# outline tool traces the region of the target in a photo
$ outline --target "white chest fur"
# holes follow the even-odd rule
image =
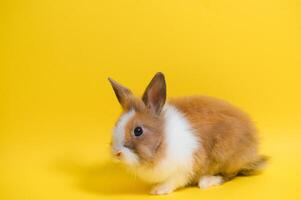
[[[143,179],[149,182],[161,182],[176,174],[181,173],[187,173],[191,172],[193,165],[193,155],[197,148],[201,145],[198,140],[194,134],[191,126],[187,119],[185,118],[184,114],[179,111],[173,106],[167,104],[164,108],[165,125],[164,132],[165,136],[166,148],[165,156],[154,168],[138,167],[136,173]]]

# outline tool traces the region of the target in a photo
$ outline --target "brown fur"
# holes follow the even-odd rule
[[[257,143],[256,130],[247,115],[227,102],[210,97],[199,96],[172,99],[169,103],[173,105],[182,112],[183,112],[192,125],[194,130],[201,142],[202,146],[195,154],[194,157],[195,161],[194,170],[197,175],[195,176],[196,182],[202,174],[211,175],[224,175],[225,179],[229,179],[235,176],[244,169],[255,170],[257,167],[250,168],[251,164],[258,162],[261,158],[258,157],[257,150]]]
[[[155,117],[151,115],[145,110],[143,111],[138,111],[134,116],[128,123],[126,126],[125,134],[126,136],[125,146],[133,150],[139,157],[141,165],[146,165],[150,167],[154,166],[157,162],[159,160],[164,157],[164,147],[163,142],[164,144],[163,129],[164,121],[162,121],[161,117]],[[133,129],[138,126],[143,127],[143,135],[136,137],[133,134]]]

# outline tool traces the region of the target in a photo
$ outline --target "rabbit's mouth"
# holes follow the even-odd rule
[[[112,154],[114,158],[115,159],[124,163],[130,166],[137,166],[139,163],[139,158],[137,154],[133,151],[130,149],[126,147],[121,147],[123,148],[113,149],[112,150]]]

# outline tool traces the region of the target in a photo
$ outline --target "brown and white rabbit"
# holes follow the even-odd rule
[[[257,147],[256,129],[246,114],[226,102],[211,97],[199,96],[176,98],[166,102],[166,85],[164,75],[159,72],[154,77],[147,87],[141,99],[134,96],[130,90],[110,78],[109,79],[119,102],[123,108],[123,112],[115,126],[112,139],[112,154],[135,171],[141,179],[157,185],[151,190],[151,194],[167,194],[181,187],[197,184],[201,189],[222,184],[240,174],[247,175],[257,172],[265,162],[265,157],[258,154]]]

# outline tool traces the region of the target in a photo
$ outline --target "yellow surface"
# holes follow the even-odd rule
[[[261,152],[271,157],[270,165],[262,175],[251,177],[238,178],[222,186],[203,191],[196,188],[190,188],[178,191],[168,197],[177,199],[301,199],[301,75],[301,5],[299,0],[216,0],[165,0],[88,0],[76,1],[54,0],[13,0],[0,2],[0,81],[1,85],[0,154],[0,200],[14,200],[103,199],[170,199],[166,197],[156,197],[148,195],[149,186],[142,183],[116,165],[110,163],[109,146],[111,128],[120,111],[120,107],[106,78],[111,76],[133,89],[139,95],[155,72],[162,71],[166,76],[169,96],[203,94],[226,99],[251,114],[260,131],[261,143]]]

